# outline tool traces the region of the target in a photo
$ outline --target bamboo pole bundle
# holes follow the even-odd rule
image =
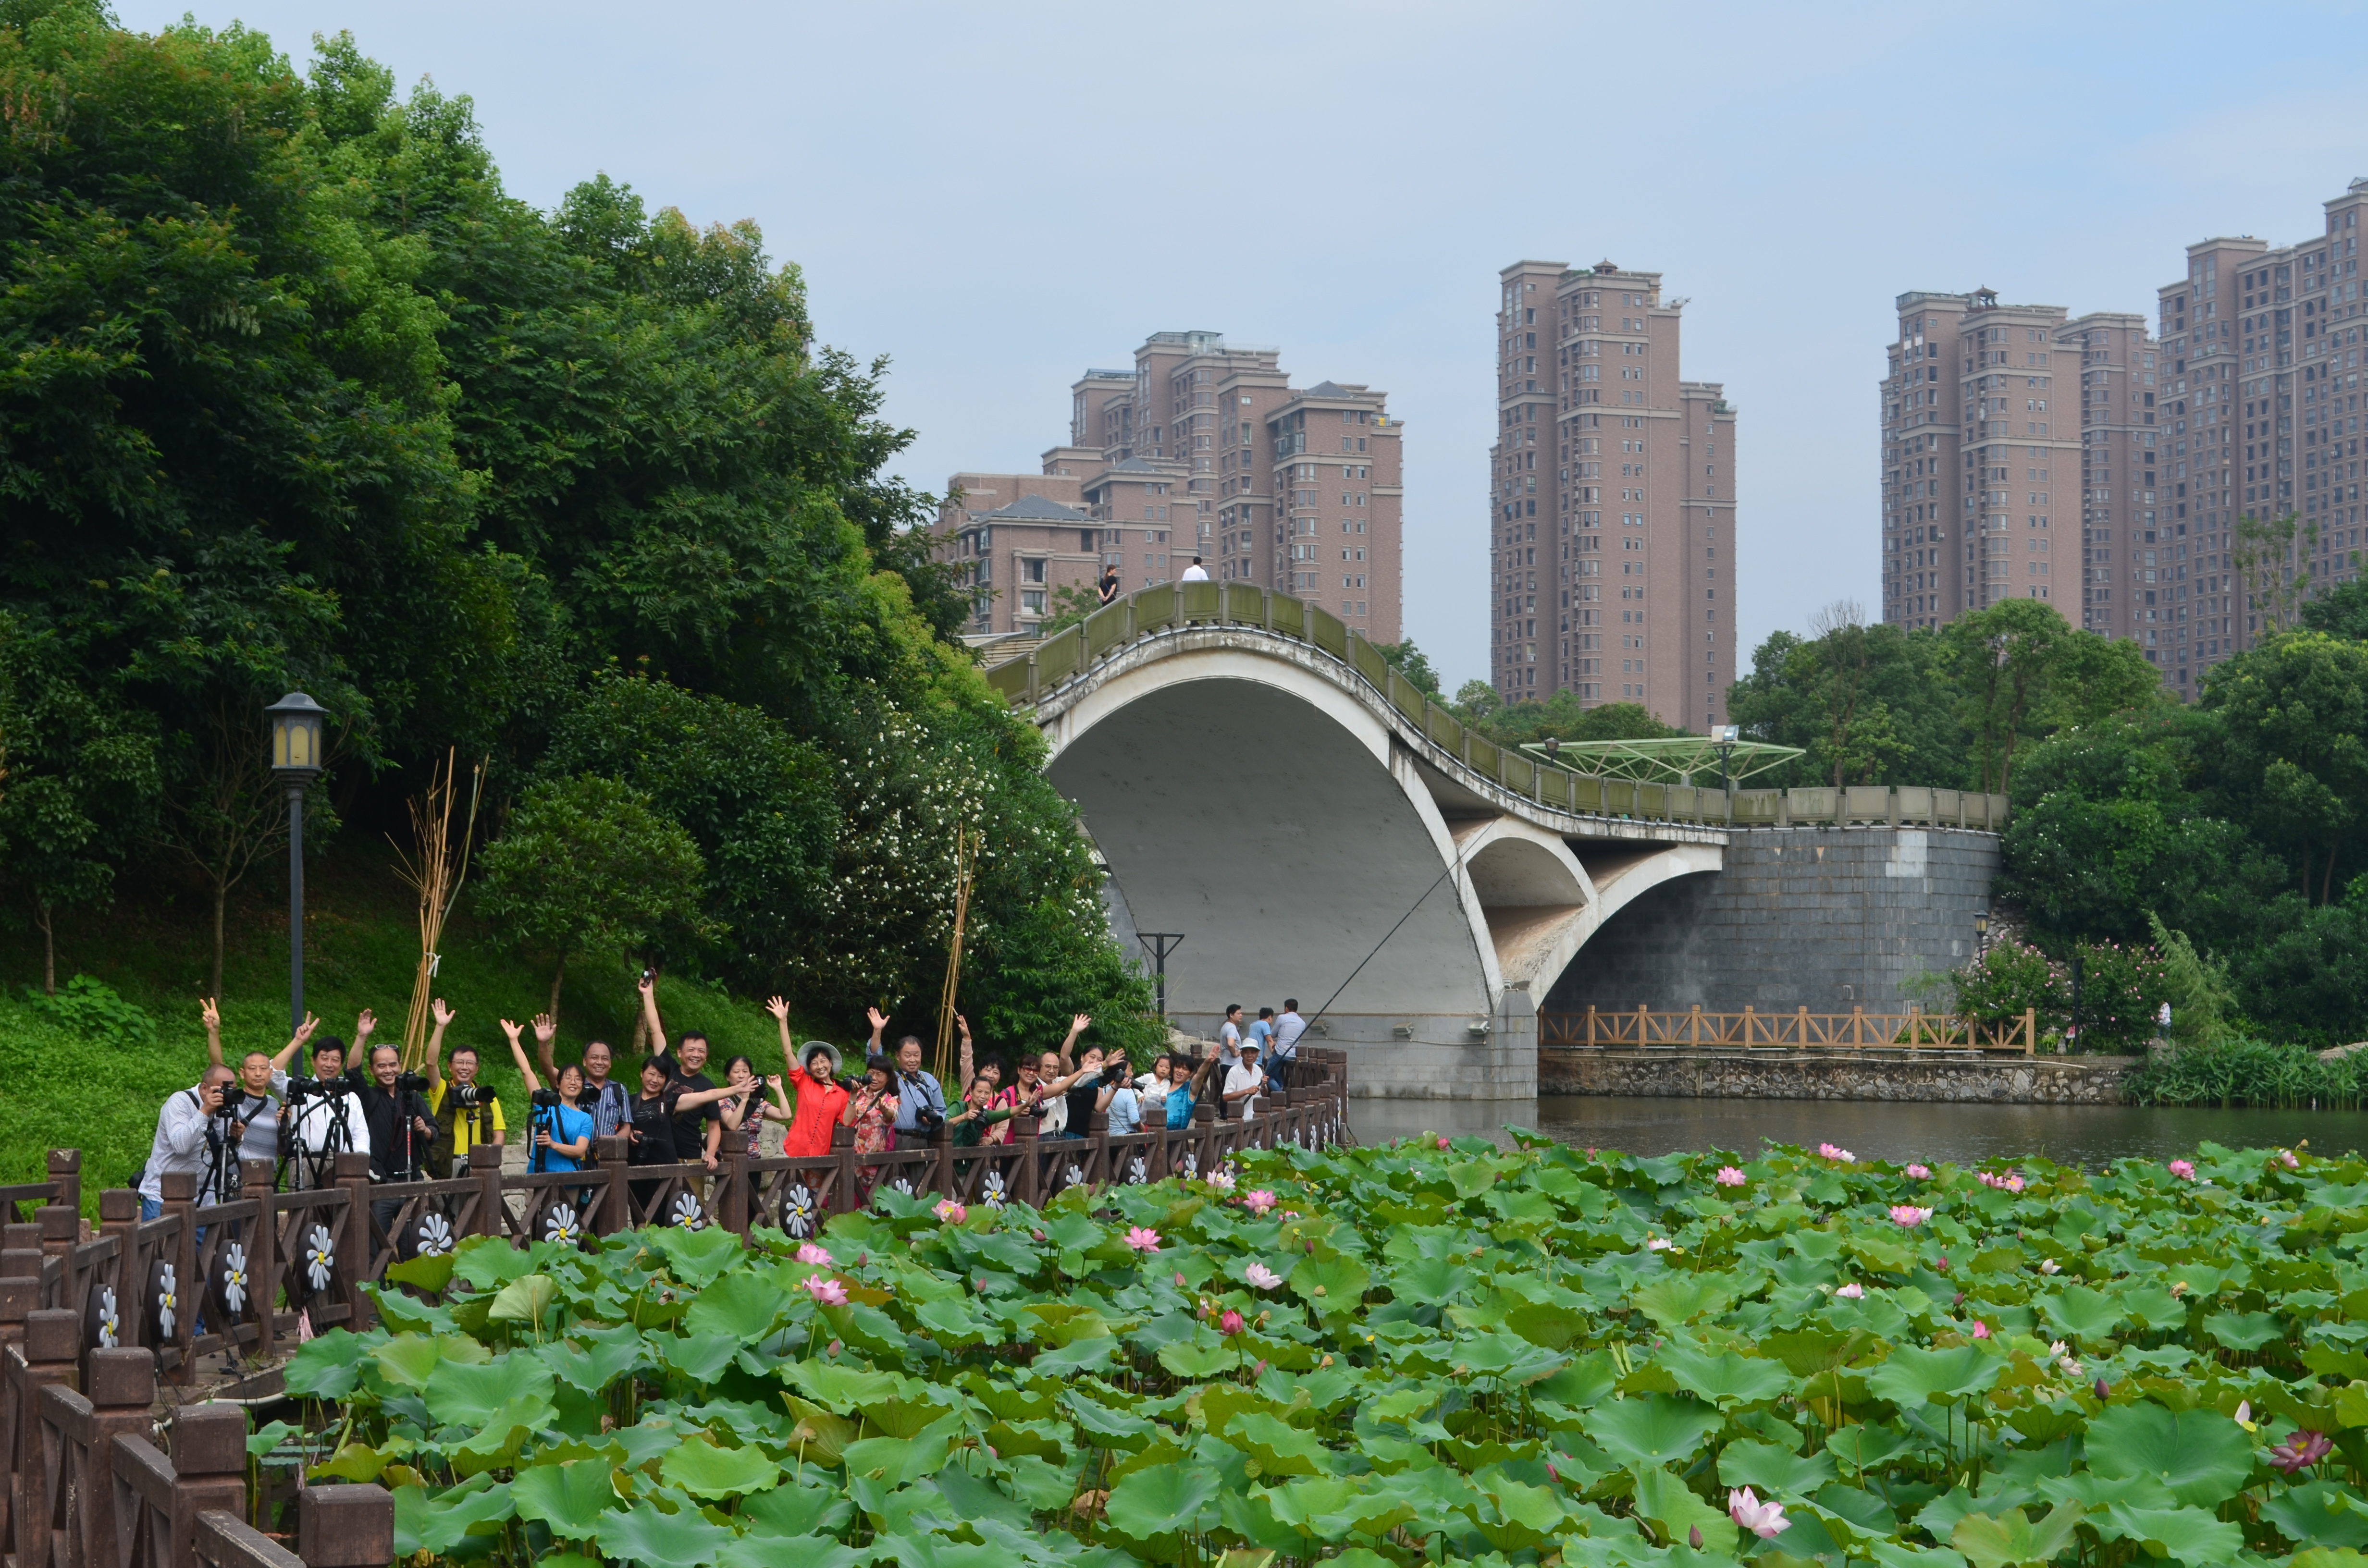
[[[949,959],[942,989],[937,1035],[935,1073],[951,1103],[968,1087],[952,1084],[959,1065],[954,1044],[959,983],[965,932],[967,908],[973,886],[975,858],[981,837],[958,825],[955,850],[955,899]]]
[[[401,1060],[404,1072],[417,1072],[424,1065],[433,983],[440,965],[440,936],[466,876],[484,770],[483,760],[472,768],[471,793],[464,830],[456,845],[449,830],[455,803],[457,761],[451,748],[441,768],[433,767],[425,794],[408,802],[416,850],[408,855],[396,844],[400,876],[417,892],[421,949],[404,1037]]]

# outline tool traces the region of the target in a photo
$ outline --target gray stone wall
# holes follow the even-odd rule
[[[1797,827],[1733,831],[1721,872],[1667,882],[1625,909],[1579,951],[1543,1002],[1543,1012],[1686,1008],[1697,1003],[1707,1011],[1807,1009],[1814,1013],[1904,1010],[1909,999],[1901,983],[1918,972],[1960,967],[1975,951],[1975,914],[1986,906],[1999,858],[1999,839],[1993,834],[1956,829]]]
[[[1577,1095],[1935,1101],[2032,1104],[2119,1104],[2123,1080],[2142,1060],[2135,1057],[1918,1056],[1904,1051],[1751,1051],[1701,1049],[1645,1051],[1545,1049],[1539,1052],[1539,1093]]]

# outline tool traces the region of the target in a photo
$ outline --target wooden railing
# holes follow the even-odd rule
[[[845,1128],[830,1153],[803,1158],[723,1156],[713,1173],[701,1165],[631,1165],[623,1138],[599,1140],[593,1165],[578,1172],[505,1172],[498,1147],[473,1149],[464,1176],[440,1181],[372,1182],[366,1155],[338,1154],[331,1185],[296,1192],[273,1191],[268,1162],[245,1162],[239,1199],[199,1207],[192,1175],[165,1175],[161,1216],[142,1221],[138,1193],[120,1188],[100,1193],[97,1233],[81,1237],[79,1151],[51,1152],[51,1181],[0,1189],[0,1335],[40,1312],[67,1311],[76,1322],[77,1365],[98,1348],[147,1350],[163,1376],[186,1383],[199,1359],[218,1351],[268,1362],[302,1335],[376,1321],[368,1289],[383,1285],[390,1263],[450,1249],[464,1236],[505,1236],[514,1244],[607,1235],[647,1225],[719,1225],[745,1235],[763,1225],[803,1238],[837,1213],[862,1209],[882,1188],[972,1203],[1042,1205],[1069,1187],[1132,1184],[1210,1172],[1240,1149],[1337,1143],[1348,1138],[1346,1058],[1338,1050],[1304,1046],[1292,1088],[1261,1097],[1250,1120],[1221,1119],[1214,1102],[1199,1104],[1191,1126],[1110,1135],[1102,1115],[1080,1137],[1040,1137],[1034,1118],[1015,1119],[1008,1142],[956,1148],[943,1135],[928,1145],[858,1154]]]
[[[2003,1020],[1983,1020],[1910,1008],[1907,1013],[1872,1013],[1858,1007],[1846,1014],[1812,1013],[1807,1010],[1761,1012],[1748,1006],[1739,1013],[1706,1012],[1697,1006],[1682,1013],[1640,1006],[1630,1012],[1586,1008],[1585,1012],[1542,1014],[1539,1041],[1543,1048],[1577,1049],[1693,1047],[1792,1050],[1811,1049],[1899,1049],[2033,1052],[2037,1035],[2035,1011]]]

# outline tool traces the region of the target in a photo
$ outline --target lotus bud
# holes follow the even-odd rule
[[[2106,1380],[2100,1377],[2092,1384],[2092,1390],[2098,1399],[2101,1402],[2108,1400],[2110,1396],[2110,1387]]]
[[[1699,1526],[1690,1528],[1688,1541],[1691,1548],[1698,1551],[1702,1549],[1703,1544],[1703,1538]]]

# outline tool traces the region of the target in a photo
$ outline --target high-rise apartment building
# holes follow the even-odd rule
[[[2100,312],[2070,320],[2060,307],[1998,305],[1993,292],[1903,294],[1882,398],[1884,614],[1898,625],[1931,627],[2005,596],[2050,599],[2077,625],[2139,643],[2169,688],[2192,696],[2210,665],[2250,645],[2265,631],[2240,568],[2239,519],[2296,519],[2285,557],[2255,569],[2285,580],[2305,574],[2320,588],[2355,577],[2367,536],[2360,496],[2359,417],[2368,341],[2357,270],[2357,243],[2368,179],[2325,204],[2323,233],[2283,248],[2248,236],[2212,238],[2188,247],[2184,278],[2159,290],[2156,334],[2139,314]]]
[[[2082,353],[2061,306],[2002,304],[1991,290],[1961,294],[1915,290],[1897,297],[1899,326],[1882,392],[1884,619],[1907,627],[1934,627],[1964,611],[2012,597],[2049,600],[2070,616],[2080,597],[2081,420],[2065,393],[2076,384]]]
[[[1220,333],[1155,332],[1136,352],[1134,370],[1089,369],[1074,384],[1069,443],[1043,453],[1041,475],[955,474],[937,525],[942,554],[962,563],[976,593],[973,634],[1029,634],[1059,608],[1062,587],[1088,584],[1114,565],[1126,590],[1178,578],[1196,553],[1212,580],[1257,582],[1321,604],[1377,643],[1402,639],[1403,425],[1388,416],[1385,392],[1332,381],[1297,390],[1279,366],[1279,350],[1229,345]]]
[[[2256,642],[2266,631],[2237,562],[2238,519],[2296,517],[2298,526],[2283,562],[2266,564],[2267,574],[2307,576],[2322,589],[2357,575],[2362,536],[2361,430],[2362,369],[2368,356],[2359,263],[2359,237],[2368,203],[2368,179],[2354,179],[2343,194],[2325,203],[2322,233],[2276,249],[2251,236],[2213,238],[2189,245],[2184,278],[2159,290],[2158,330],[2169,362],[2168,529],[2157,551],[2166,617],[2147,652],[2180,690],[2192,692],[2205,668]]]
[[[1735,677],[1736,417],[1720,383],[1683,381],[1679,366],[1682,300],[1663,301],[1660,274],[1623,270],[1609,261],[1580,270],[1560,262],[1521,261],[1501,270],[1497,340],[1498,440],[1491,451],[1492,684],[1507,702],[1572,691],[1580,703],[1638,702],[1670,724],[1698,732],[1723,721],[1725,692]]]

